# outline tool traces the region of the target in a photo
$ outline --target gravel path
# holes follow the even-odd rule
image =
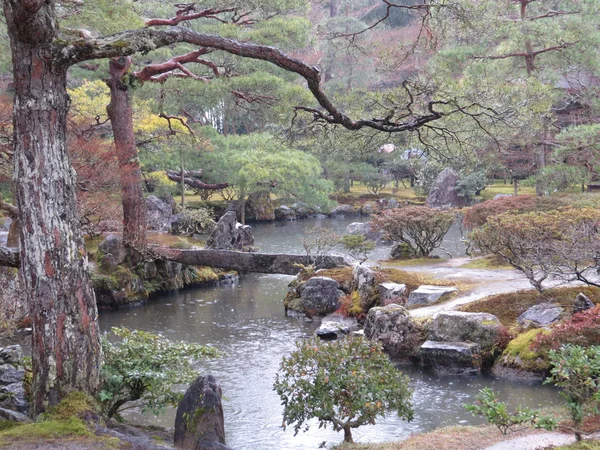
[[[542,449],[551,445],[555,446],[566,445],[576,442],[573,434],[565,434],[554,432],[549,432],[519,437],[506,440],[484,449],[482,450],[531,450]]]
[[[442,262],[437,261],[429,265],[399,266],[382,264],[383,267],[413,272],[423,273],[442,280],[448,280],[448,286],[463,281],[474,285],[474,287],[460,296],[449,301],[431,306],[411,309],[410,314],[416,317],[428,317],[440,311],[451,310],[465,304],[473,302],[492,295],[514,292],[533,288],[526,277],[516,270],[498,269],[481,269],[461,268],[461,266],[472,260],[468,257],[447,259]],[[558,282],[545,283],[546,287],[558,286],[565,283]]]

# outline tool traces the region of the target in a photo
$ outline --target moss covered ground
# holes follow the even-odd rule
[[[484,312],[496,315],[503,325],[511,327],[516,325],[516,320],[521,314],[534,305],[544,302],[554,302],[565,308],[566,313],[571,311],[573,303],[577,295],[581,292],[588,296],[592,302],[596,304],[600,303],[600,288],[578,286],[576,287],[565,287],[549,289],[540,294],[539,292],[532,290],[521,291],[510,293],[494,295],[465,305],[460,308],[461,311],[470,312]]]

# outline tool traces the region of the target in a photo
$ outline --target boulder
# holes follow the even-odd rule
[[[494,346],[501,328],[501,324],[497,317],[491,314],[483,313],[474,313],[454,311],[444,311],[435,314],[427,331],[427,337],[430,341],[453,342],[473,342],[478,344],[482,351],[491,351]]]
[[[24,414],[11,410],[3,408],[0,408],[0,419],[9,421],[13,422],[24,423],[29,423],[33,421],[30,418]]]
[[[285,205],[282,205],[274,209],[275,217],[278,220],[292,220],[297,218],[295,213],[293,209]]]
[[[386,210],[398,208],[400,204],[398,200],[394,198],[386,198],[388,199],[383,199],[379,200],[380,206],[381,204],[381,209]]]
[[[340,306],[340,299],[343,295],[343,291],[340,288],[340,284],[336,281],[327,277],[318,276],[311,278],[305,283],[299,287],[300,295],[300,307],[304,313],[310,316],[319,315],[327,315],[337,310]]]
[[[379,291],[375,272],[366,266],[360,265],[356,265],[353,270],[353,277],[352,286],[353,290],[357,291],[359,295],[362,308],[365,312],[375,305],[379,302]]]
[[[308,216],[312,213],[306,205],[302,203],[296,202],[291,205],[291,207],[295,214],[296,218],[300,219],[310,217]]]
[[[147,217],[147,225],[148,229],[163,232],[168,232],[170,228],[170,223],[173,212],[173,208],[172,204],[152,195],[146,197]]]
[[[0,407],[23,414],[27,414],[29,407],[26,397],[23,382],[25,374],[23,367],[23,353],[20,345],[13,345],[0,349]]]
[[[386,306],[371,308],[368,313],[364,328],[364,334],[366,338],[377,341],[381,343],[385,352],[393,358],[402,359],[408,359],[414,357],[418,351],[419,347],[423,341],[421,328],[412,320],[408,311],[400,305],[391,304]]]
[[[342,204],[333,209],[330,213],[331,216],[339,216],[352,215],[356,214],[356,211],[352,205],[344,204]]]
[[[123,244],[122,239],[114,235],[108,235],[99,245],[98,249],[102,252],[102,256],[100,259],[100,267],[109,272],[116,270],[117,266],[123,263],[127,256],[127,250]]]
[[[246,218],[250,220],[261,221],[274,221],[276,217],[275,216],[274,206],[268,191],[260,191],[249,195],[245,205]]]
[[[174,441],[175,447],[189,450],[230,449],[225,444],[225,436],[223,410],[221,401],[222,393],[220,385],[212,375],[204,375],[198,377],[190,386],[185,393],[177,408],[175,423]]]
[[[12,345],[0,349],[0,365],[8,364],[17,366],[22,365],[23,353],[22,349],[20,345]]]
[[[229,211],[222,216],[211,233],[205,248],[212,249],[231,250],[246,251],[254,246],[254,239],[251,226],[241,224],[237,221],[235,212]]]
[[[494,200],[495,200],[506,197],[511,197],[514,195],[510,194],[497,194],[491,199]]]
[[[593,302],[584,294],[583,293],[579,293],[576,298],[574,302],[573,309],[573,313],[578,313],[592,308],[595,306]]]
[[[370,203],[366,203],[362,206],[360,211],[361,215],[369,215],[374,214],[377,212],[376,208],[374,204],[369,202]]]
[[[0,407],[16,411],[22,413],[27,413],[29,407],[24,388],[23,381],[16,382],[4,385],[0,385]]]
[[[353,222],[346,227],[346,233],[352,235],[361,235],[365,237],[365,239],[370,240],[376,242],[380,241],[383,237],[383,231],[377,231],[373,230],[370,223],[357,222]]]
[[[480,371],[479,345],[475,343],[459,342],[445,342],[433,341],[427,340],[420,348],[419,353],[423,367],[436,373],[446,375],[477,375]]]
[[[336,339],[358,329],[358,324],[356,318],[346,317],[338,313],[334,313],[324,317],[319,328],[315,332],[316,335],[324,339]]]
[[[532,326],[537,327],[547,327],[556,321],[560,320],[563,310],[560,306],[552,303],[545,302],[533,306],[523,313],[516,319],[519,325],[526,327]]]
[[[403,296],[406,291],[406,285],[390,282],[385,282],[378,285],[380,303],[391,300],[393,301]]]
[[[450,168],[445,168],[438,176],[431,189],[427,198],[427,206],[434,208],[459,208],[467,206],[467,201],[465,197],[461,197],[456,190],[455,186],[460,177],[457,172]]]
[[[443,295],[457,291],[458,289],[454,287],[444,287],[428,285],[422,285],[417,289],[411,292],[408,297],[407,306],[418,305],[425,305],[433,303],[440,299]]]

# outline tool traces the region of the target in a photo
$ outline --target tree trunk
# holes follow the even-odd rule
[[[112,59],[109,66],[110,76],[108,84],[111,92],[111,101],[107,108],[107,113],[111,120],[115,146],[119,166],[124,220],[123,229],[123,244],[127,247],[132,267],[143,261],[147,248],[146,226],[147,228],[146,207],[142,187],[143,180],[137,150],[133,128],[133,118],[132,97],[129,86],[123,81],[131,65],[131,60],[128,56]]]
[[[185,206],[185,173],[184,166],[183,149],[181,149],[180,152],[180,171],[181,181],[180,185],[181,189],[181,207],[184,208]]]
[[[33,413],[37,415],[60,401],[66,395],[75,389],[94,396],[99,386],[100,346],[95,296],[89,280],[87,259],[76,207],[75,173],[71,167],[66,148],[66,119],[70,101],[66,92],[67,67],[48,54],[48,48],[57,35],[55,5],[53,1],[30,1],[4,0],[4,11],[11,44],[15,91],[13,111],[14,137],[14,176],[16,201],[21,221],[20,246],[21,280],[28,303],[32,321]]]
[[[246,223],[246,215],[245,211],[246,203],[245,195],[240,198],[240,223],[243,225],[247,224]]]
[[[514,178],[513,181],[514,195],[515,197],[518,196],[518,179],[516,178]]]
[[[351,429],[349,425],[347,425],[343,427],[344,433],[344,442],[347,443],[351,443],[355,442],[353,440]]]

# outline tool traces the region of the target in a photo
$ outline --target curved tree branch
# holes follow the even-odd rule
[[[415,130],[448,114],[459,112],[456,108],[450,112],[436,111],[435,106],[447,104],[449,102],[431,101],[425,104],[427,112],[422,114],[412,114],[401,121],[394,121],[390,115],[380,118],[353,120],[333,105],[322,89],[320,72],[318,68],[309,66],[298,59],[289,56],[274,47],[242,42],[215,35],[199,33],[184,27],[172,27],[164,30],[146,29],[131,30],[103,38],[78,41],[72,45],[54,47],[54,54],[69,64],[76,64],[87,60],[129,55],[140,52],[146,53],[157,48],[181,42],[189,43],[200,47],[223,51],[239,56],[269,62],[285,70],[296,73],[305,79],[309,89],[320,105],[322,109],[302,107],[296,109],[311,112],[314,118],[332,124],[338,124],[350,130],[358,130],[366,127],[385,132],[399,132]]]

